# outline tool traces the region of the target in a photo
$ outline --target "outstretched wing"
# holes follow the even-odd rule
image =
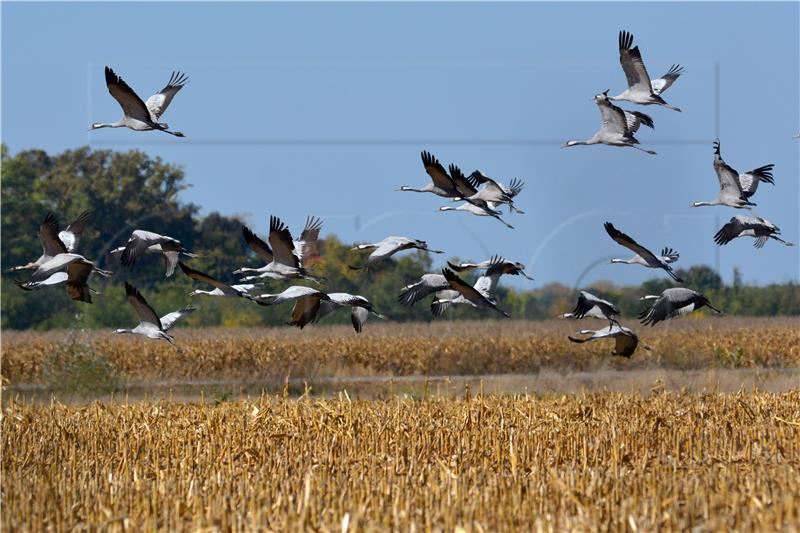
[[[161,323],[164,331],[167,331],[172,328],[177,321],[191,313],[197,310],[197,307],[189,305],[181,309],[167,314],[160,318]]]
[[[468,179],[456,165],[452,164],[449,167],[451,177],[454,184],[460,195],[465,199],[472,196],[478,192],[477,190],[475,181]]]
[[[231,286],[207,274],[191,268],[179,261],[178,264],[182,271],[189,277],[194,280],[207,283],[223,291],[231,289]]]
[[[738,178],[744,197],[748,199],[754,195],[760,182],[763,181],[774,185],[774,180],[772,172],[774,165],[772,164],[768,164],[745,173],[739,174]]]
[[[620,63],[625,73],[629,88],[635,90],[650,93],[652,93],[651,81],[646,69],[638,46],[633,47],[633,38],[632,34],[626,31],[620,31],[619,36],[619,45]]]
[[[147,302],[135,286],[125,283],[125,288],[127,299],[134,309],[139,318],[141,323],[154,325],[163,331],[163,329],[159,318],[151,306]]]
[[[742,188],[739,179],[738,172],[731,167],[722,159],[721,154],[720,141],[714,141],[714,168],[717,175],[722,195],[737,198],[744,198]]]
[[[92,215],[92,211],[86,210],[79,215],[72,223],[68,225],[66,229],[58,234],[59,239],[63,242],[68,252],[72,252],[76,249],[83,232],[86,226],[91,219]]]
[[[610,132],[626,136],[632,135],[628,128],[628,119],[624,111],[619,107],[612,104],[607,100],[601,100],[596,102],[602,116],[603,126]]]
[[[318,253],[315,249],[323,223],[320,218],[312,216],[308,216],[303,230],[298,241],[295,242],[295,253],[301,261],[308,258],[310,255]]]
[[[421,154],[422,161],[426,171],[435,186],[444,190],[450,190],[454,188],[454,185],[450,177],[445,169],[438,160],[437,158],[427,151],[423,151]]]
[[[152,122],[149,110],[145,103],[141,99],[122,78],[115,74],[111,68],[105,66],[105,78],[108,89],[110,93],[123,109],[124,114],[128,117],[147,123]]]
[[[184,74],[177,71],[173,71],[167,85],[157,93],[149,97],[145,104],[151,115],[153,122],[157,122],[160,117],[164,113],[174,97],[188,82],[188,77]]]
[[[261,239],[246,226],[242,225],[242,233],[245,240],[249,247],[263,260],[268,264],[273,261],[273,254],[271,249],[268,244]]]
[[[627,131],[631,134],[635,133],[639,128],[641,124],[642,124],[654,130],[654,122],[650,116],[637,111],[623,111],[626,121]]]
[[[269,242],[272,248],[275,262],[295,268],[300,268],[299,258],[294,254],[294,242],[290,231],[286,225],[276,216],[270,216],[270,225]]]
[[[40,226],[38,233],[38,237],[42,245],[43,251],[43,255],[54,257],[59,254],[68,252],[66,247],[59,237],[58,227],[58,223],[55,217],[52,213],[48,213],[44,221]]]
[[[683,67],[677,64],[671,66],[669,70],[660,78],[655,80],[651,80],[652,90],[654,94],[659,96],[669,88],[678,78],[684,71]]]
[[[722,226],[714,236],[714,242],[719,245],[726,245],[734,239],[742,235],[743,232],[748,229],[752,229],[752,225],[748,223],[748,219],[740,216],[733,216],[729,222]]]
[[[658,261],[654,254],[644,247],[636,242],[636,241],[626,234],[616,229],[610,222],[605,222],[604,227],[613,240],[619,244],[631,250],[643,258],[647,259],[648,257]]]
[[[309,323],[313,321],[317,315],[320,308],[321,299],[325,296],[323,293],[316,293],[296,299],[295,303],[292,310],[291,320],[290,324],[302,328]]]

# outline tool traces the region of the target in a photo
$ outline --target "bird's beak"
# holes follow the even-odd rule
[[[521,274],[527,279],[531,281],[535,281],[534,278],[528,275],[523,271],[521,271]]]

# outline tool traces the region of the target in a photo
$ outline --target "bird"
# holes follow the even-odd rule
[[[762,248],[769,239],[773,239],[789,247],[795,245],[776,236],[780,233],[780,229],[771,222],[761,217],[746,217],[737,215],[731,218],[714,236],[714,242],[719,245],[723,245],[727,244],[736,238],[747,236],[756,238],[753,244],[755,248]]]
[[[72,264],[78,263],[87,266],[90,272],[95,272],[105,277],[109,277],[114,274],[112,272],[100,269],[93,263],[80,254],[70,253],[59,253],[45,261],[37,267],[31,275],[27,283],[31,285],[43,282],[59,271],[67,271],[69,278],[69,270]],[[79,281],[83,275],[81,270],[74,270],[73,279]]]
[[[439,196],[447,198],[459,197],[459,193],[453,180],[438,159],[430,153],[426,151],[422,151],[421,156],[424,168],[432,181],[421,188],[415,188],[407,186],[401,186],[397,191],[409,192],[432,193]]]
[[[449,283],[443,274],[435,273],[430,273],[421,275],[420,280],[403,288],[398,296],[398,301],[404,305],[412,305],[429,295],[449,289]]]
[[[35,269],[47,260],[61,253],[74,252],[78,244],[84,230],[92,215],[91,211],[83,211],[64,231],[59,231],[57,219],[53,213],[48,213],[40,226],[37,234],[43,249],[42,255],[36,260],[23,265],[9,268],[5,272],[10,272]]]
[[[327,293],[328,299],[321,299],[317,314],[313,319],[314,323],[336,310],[348,307],[351,309],[351,322],[356,333],[360,333],[370,314],[385,320],[385,316],[375,311],[372,303],[363,296],[346,293]]]
[[[524,211],[517,209],[512,200],[524,189],[524,182],[516,178],[512,179],[509,185],[507,186],[491,178],[481,170],[475,170],[468,177],[478,184],[486,184],[486,186],[497,190],[493,193],[501,198],[500,193],[506,197],[507,201],[496,200],[496,203],[504,203],[508,205],[510,210],[524,215]],[[473,195],[472,199],[476,198]]]
[[[631,250],[637,255],[629,261],[615,261],[622,262],[640,264],[650,268],[660,268],[666,271],[675,281],[680,282],[684,281],[680,277],[676,275],[669,263],[669,261],[664,260],[671,258],[666,254],[664,259],[656,256],[629,236],[616,229],[610,222],[605,222],[604,227],[611,238],[619,244]]]
[[[411,249],[417,249],[439,254],[445,251],[430,249],[425,241],[401,236],[389,236],[376,243],[362,244],[352,247],[351,250],[357,250],[374,249],[369,256],[365,264],[360,266],[348,265],[351,270],[362,270],[372,271],[382,261],[401,251]]]
[[[623,93],[611,98],[611,100],[623,100],[642,105],[659,105],[680,112],[679,108],[668,105],[661,96],[677,79],[683,72],[683,68],[679,65],[673,65],[661,78],[651,81],[645,66],[638,46],[633,47],[633,35],[626,31],[620,31],[618,42],[620,58],[620,63],[626,76],[628,87]]]
[[[509,318],[509,314],[498,307],[491,295],[500,275],[493,279],[488,274],[482,277],[476,282],[475,286],[471,286],[460,278],[451,270],[443,267],[442,272],[451,290],[449,294],[437,298],[432,304],[431,309],[435,316],[439,316],[449,304],[465,303],[479,309],[490,308],[503,315],[504,317]],[[434,306],[438,306],[435,311]],[[441,304],[446,304],[442,307],[441,308]]]
[[[724,205],[739,209],[757,206],[748,199],[755,194],[759,181],[765,181],[774,185],[773,176],[771,172],[774,165],[766,165],[740,175],[721,158],[720,143],[718,140],[713,143],[715,156],[713,165],[719,182],[720,192],[715,199],[707,202],[699,201],[694,203],[689,207]]]
[[[589,140],[570,140],[560,146],[565,147],[570,147],[578,145],[586,145],[603,144],[621,147],[630,147],[652,155],[656,155],[655,151],[643,149],[635,145],[640,143],[633,135],[639,128],[642,123],[654,130],[654,124],[651,117],[641,112],[623,110],[610,102],[608,96],[608,89],[601,94],[597,94],[593,98],[601,113],[602,119],[602,126]]]
[[[500,216],[501,212],[488,206],[482,207],[466,201],[465,202],[455,207],[449,206],[442,206],[437,209],[440,211],[462,211],[470,213],[477,216],[489,216],[494,217],[510,229],[514,229],[512,225],[503,220]]]
[[[613,324],[599,330],[583,329],[578,332],[582,335],[589,335],[589,337],[579,338],[568,336],[569,340],[576,343],[583,343],[598,339],[611,338],[615,338],[615,346],[612,354],[628,358],[632,356],[636,349],[639,343],[639,338],[631,329],[617,324]]]
[[[675,287],[664,290],[661,295],[657,297],[651,307],[640,314],[639,317],[642,324],[654,326],[658,322],[687,314],[704,306],[708,307],[717,313],[722,314],[720,310],[712,306],[708,299],[702,294],[690,289],[681,287]],[[652,299],[649,294],[645,299]]]
[[[532,281],[534,280],[524,272],[524,264],[517,262],[510,262],[499,256],[494,256],[489,260],[478,263],[463,263],[455,264],[448,261],[448,267],[455,272],[462,272],[474,269],[486,269],[485,274],[479,278],[474,287],[485,287],[490,297],[496,286],[500,276],[504,274],[515,275],[520,275]],[[457,293],[451,289],[449,283],[443,274],[437,273],[429,273],[421,276],[420,280],[403,288],[398,296],[398,301],[404,305],[412,305],[431,294],[437,293],[437,298],[458,297]],[[436,317],[446,309],[449,304],[437,304],[432,311]],[[448,291],[447,295],[443,291]]]
[[[146,253],[161,253],[164,259],[166,268],[165,277],[172,276],[181,254],[193,258],[198,256],[184,248],[180,241],[175,238],[143,230],[134,230],[128,240],[125,246],[115,248],[108,253],[114,257],[121,253],[120,260],[121,264],[126,267],[132,266],[138,258],[142,257]]]
[[[148,98],[147,102],[143,102],[130,86],[110,68],[106,65],[105,70],[106,84],[110,94],[119,104],[123,111],[123,117],[116,122],[108,123],[93,123],[89,129],[126,127],[136,131],[162,131],[177,137],[184,137],[183,133],[169,130],[168,124],[159,122],[161,116],[166,110],[174,97],[188,82],[188,78],[180,72],[173,72],[167,85],[157,93]]]
[[[295,300],[289,324],[303,329],[309,323],[316,319],[320,310],[321,302],[330,300],[330,297],[325,292],[311,287],[303,286],[291,286],[280,293],[259,295],[258,299],[271,299],[271,301],[262,303],[265,305],[275,305],[288,301]]]
[[[500,272],[501,274],[520,275],[531,281],[535,279],[524,272],[525,265],[520,262],[514,262],[508,261],[500,256],[496,255],[487,260],[477,263],[463,262],[456,264],[448,260],[448,267],[455,272],[462,272],[471,269],[488,269],[493,268],[495,272]]]
[[[610,302],[600,298],[586,291],[580,291],[576,305],[572,312],[561,315],[562,318],[581,319],[585,317],[591,317],[610,321],[610,326],[614,324],[618,324],[617,318],[620,313],[619,309]]]
[[[302,265],[309,251],[318,241],[323,222],[317,217],[309,216],[298,240],[293,240],[290,233],[288,242],[284,233],[289,231],[277,217],[271,217],[269,241],[273,244],[272,248],[246,226],[242,225],[242,233],[246,243],[266,264],[258,268],[241,267],[232,273],[237,274],[253,273],[245,277],[241,281],[248,281],[267,278],[274,279],[300,278],[319,282],[320,280],[309,275],[305,270]],[[273,250],[276,246],[282,252],[280,259],[288,259],[285,263],[277,262]],[[286,244],[291,241],[291,245]]]
[[[92,303],[91,294],[98,292],[88,286],[88,280],[93,271],[93,267],[88,263],[77,261],[70,264],[65,271],[61,271],[55,272],[41,282],[26,282],[28,283],[17,282],[17,284],[22,290],[30,291],[62,284],[66,284],[66,291],[72,300]]]
[[[658,259],[665,263],[675,263],[681,255],[673,249],[668,247],[664,247],[661,252],[661,254]],[[638,254],[629,259],[612,258],[609,263],[616,264],[639,264],[645,266],[651,266]]]
[[[262,305],[267,305],[248,293],[248,291],[253,289],[255,285],[231,285],[221,281],[207,274],[191,268],[179,261],[178,264],[181,270],[191,279],[207,283],[215,287],[212,291],[206,291],[198,289],[191,292],[188,296],[204,295],[213,296],[236,297],[244,298]]]
[[[141,335],[153,339],[161,339],[165,340],[174,346],[174,338],[166,332],[172,328],[177,321],[187,315],[195,311],[196,307],[188,306],[159,318],[153,309],[147,302],[136,287],[126,282],[125,287],[126,296],[128,301],[134,309],[139,318],[139,323],[134,329],[129,329],[121,328],[114,330],[114,333],[121,334],[129,333]]]

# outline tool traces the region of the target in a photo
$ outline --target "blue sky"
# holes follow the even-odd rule
[[[633,284],[658,274],[641,267],[598,263],[602,258],[629,256],[602,229],[607,219],[654,251],[668,245],[682,253],[678,266],[716,263],[727,281],[737,265],[748,283],[800,280],[800,249],[770,244],[756,251],[748,238],[715,248],[712,235],[737,211],[726,207],[689,209],[692,201],[712,199],[718,192],[711,143],[719,133],[725,160],[741,171],[774,162],[776,186],[763,185],[756,197],[757,213],[775,222],[789,241],[800,241],[800,142],[791,138],[800,129],[800,3],[234,3],[2,3],[2,139],[13,152],[33,146],[55,152],[88,144],[96,148],[139,149],[184,167],[191,186],[182,197],[209,211],[244,215],[260,234],[266,232],[268,214],[277,214],[296,231],[308,213],[324,217],[326,231],[349,241],[376,241],[390,234],[417,237],[462,258],[482,259],[496,253],[526,263],[539,284],[554,281],[574,284],[586,270],[583,286],[599,279]],[[653,77],[677,62],[687,71],[664,97],[684,112],[622,104],[652,115],[657,129],[640,131],[637,138],[659,155],[602,146],[559,148],[561,141],[589,138],[599,126],[599,112],[590,97],[601,91],[622,92],[626,81],[617,60],[617,31],[631,30]],[[436,211],[445,201],[432,195],[393,192],[400,185],[420,186],[428,182],[419,158],[420,150],[431,150],[444,164],[456,163],[466,172],[479,168],[506,182],[516,176],[528,184],[516,203],[527,213],[504,216],[517,229],[509,230],[493,219]],[[173,69],[183,70],[192,78],[163,118],[186,139],[122,129],[86,132],[91,121],[116,121],[121,112],[103,82],[103,65],[110,65],[144,98],[164,85]],[[715,68],[719,67],[720,99],[716,98]],[[169,228],[145,228],[168,234]]]

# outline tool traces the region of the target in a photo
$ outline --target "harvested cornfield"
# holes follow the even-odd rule
[[[682,369],[713,368],[776,368],[800,366],[800,319],[720,318],[677,319],[653,328],[638,327],[642,345],[631,359],[610,356],[614,343],[606,340],[579,346],[568,341],[567,336],[584,327],[604,327],[600,321],[559,321],[541,322],[509,321],[441,322],[430,324],[369,324],[359,336],[346,326],[310,327],[302,331],[291,328],[247,329],[175,330],[179,352],[166,343],[99,332],[3,333],[3,377],[7,383],[41,383],[62,354],[78,351],[107,362],[110,368],[128,380],[262,377],[356,375],[396,376],[413,375],[475,375],[536,372],[544,368],[573,371],[593,369],[601,364],[623,369],[660,367]]]
[[[800,392],[696,395],[659,392],[648,396],[613,394],[558,396],[485,396],[472,392],[459,397],[354,401],[345,394],[326,400],[268,397],[222,404],[118,403],[77,406],[5,403],[2,421],[3,456],[2,460],[3,528],[10,531],[124,531],[374,530],[479,531],[627,531],[682,530],[795,531],[800,525]]]

